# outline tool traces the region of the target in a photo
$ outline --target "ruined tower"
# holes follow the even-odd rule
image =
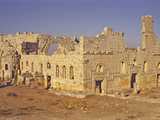
[[[151,16],[142,16],[141,21],[141,32],[142,36],[141,37],[142,41],[141,45],[142,49],[145,49],[152,48],[153,45],[155,45],[155,41],[156,43],[154,36],[153,20],[153,17]]]

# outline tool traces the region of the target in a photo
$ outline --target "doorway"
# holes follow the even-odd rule
[[[47,88],[48,90],[51,86],[51,76],[47,76]]]
[[[102,80],[95,80],[95,89],[96,93],[100,93],[98,94],[102,93]]]
[[[136,73],[132,73],[131,78],[131,88],[134,88],[136,83],[136,78],[137,74]]]

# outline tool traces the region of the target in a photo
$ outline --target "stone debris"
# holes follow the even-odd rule
[[[19,96],[17,94],[13,92],[9,92],[8,94],[7,92],[7,96],[15,97]]]

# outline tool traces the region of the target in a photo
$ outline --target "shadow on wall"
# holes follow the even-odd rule
[[[10,86],[12,86],[11,81],[7,82],[0,83],[0,88],[4,88]]]

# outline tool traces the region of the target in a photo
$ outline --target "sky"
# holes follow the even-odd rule
[[[140,43],[140,22],[141,16],[148,15],[152,15],[154,18],[154,24],[157,35],[159,35],[160,31],[160,0],[0,0],[0,33],[4,33],[27,32],[38,32],[47,33],[55,35],[69,35],[74,36],[74,35],[78,36],[82,35],[89,36],[94,36],[98,33],[102,31],[104,27],[112,27],[114,31],[125,32],[125,41],[129,47],[137,47]]]

